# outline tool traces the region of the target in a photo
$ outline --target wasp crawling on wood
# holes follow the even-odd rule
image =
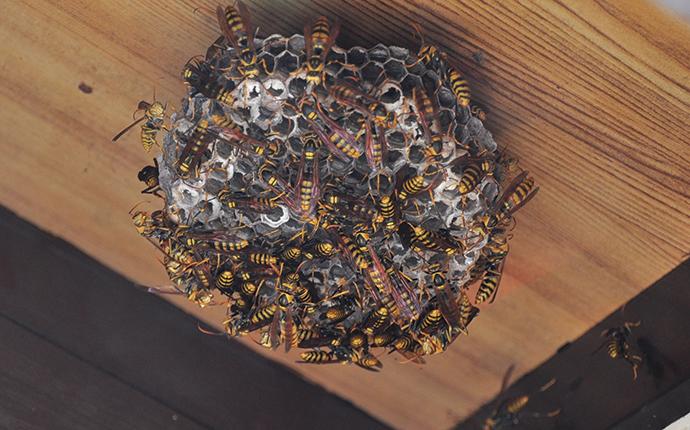
[[[483,426],[483,430],[497,430],[517,426],[525,417],[540,418],[552,418],[560,414],[560,408],[550,412],[544,413],[526,413],[525,409],[529,402],[531,395],[524,394],[519,396],[505,399],[493,410],[492,415],[486,419]],[[510,366],[504,376],[501,389],[498,398],[505,391],[508,385],[514,366]],[[539,388],[538,392],[543,392],[547,390],[557,382],[555,378]]]
[[[165,127],[163,125],[166,106],[160,102],[156,101],[149,103],[143,100],[139,102],[137,111],[144,110],[144,115],[125,128],[114,137],[111,141],[115,142],[132,128],[141,122],[146,121],[141,126],[140,141],[145,151],[149,152],[154,145],[157,145],[156,136],[159,131]]]
[[[607,338],[595,352],[605,346],[609,357],[614,360],[623,360],[630,364],[633,375],[633,380],[637,379],[639,366],[642,364],[643,360],[641,356],[632,353],[632,347],[630,342],[633,328],[641,326],[641,321],[636,322],[626,322],[621,326],[613,327],[603,330],[600,336]]]

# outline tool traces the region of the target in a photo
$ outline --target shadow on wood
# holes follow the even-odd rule
[[[341,399],[305,381],[292,371],[249,350],[239,342],[201,334],[197,329],[197,320],[104,267],[66,243],[44,233],[0,207],[0,278],[2,282],[0,290],[0,336],[3,340],[0,356],[0,427],[15,428],[85,429],[104,428],[154,429],[285,428],[316,428],[327,424],[329,428],[386,428],[382,424]]]

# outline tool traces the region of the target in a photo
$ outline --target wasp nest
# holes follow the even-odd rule
[[[138,177],[148,185],[146,191],[164,197],[164,209],[153,213],[137,212],[133,218],[139,231],[163,251],[165,267],[176,288],[200,305],[227,304],[226,332],[233,337],[255,332],[265,347],[306,348],[300,358],[309,363],[350,362],[371,370],[381,367],[374,347],[398,352],[410,360],[423,362],[423,356],[444,351],[478,314],[478,305],[493,298],[508,249],[506,231],[513,213],[535,193],[533,180],[517,168],[515,161],[500,156],[491,134],[482,126],[482,111],[470,106],[468,84],[435,47],[426,44],[415,54],[401,47],[341,48],[335,44],[338,29],[322,16],[307,27],[306,34],[252,39],[247,10],[240,4],[217,11],[222,34],[204,57],[190,60],[182,74],[190,90],[181,110],[172,114],[156,165],[144,168]],[[163,123],[162,104],[143,105],[146,110],[141,142],[150,144]],[[481,281],[477,294],[469,298],[468,287]]]

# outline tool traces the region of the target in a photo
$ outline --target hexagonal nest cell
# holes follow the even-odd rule
[[[424,356],[442,352],[476,319],[480,306],[494,300],[507,252],[513,215],[537,190],[531,177],[501,152],[482,122],[484,112],[469,103],[468,84],[437,48],[425,44],[416,55],[401,47],[342,48],[335,45],[337,30],[322,16],[312,23],[305,35],[272,35],[260,40],[246,24],[248,11],[241,5],[218,10],[222,34],[203,59],[195,58],[186,65],[182,75],[190,90],[164,130],[164,109],[161,103],[146,104],[141,137],[145,147],[154,145],[157,131],[162,135],[162,154],[138,174],[147,187],[144,192],[162,196],[164,207],[152,213],[137,210],[133,220],[139,232],[163,252],[163,262],[175,289],[201,306],[220,305],[227,307],[226,333],[231,336],[249,335],[268,348],[304,348],[303,363],[353,363],[371,371],[381,368],[378,351],[399,352],[405,361],[424,362]]]

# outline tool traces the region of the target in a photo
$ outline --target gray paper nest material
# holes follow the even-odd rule
[[[395,195],[402,179],[425,172],[434,165],[442,169],[441,179],[429,190],[411,197],[401,207],[400,220],[451,236],[466,249],[450,256],[440,251],[412,249],[404,244],[398,233],[386,234],[380,226],[371,234],[370,244],[377,254],[391,257],[387,262],[411,278],[410,283],[422,306],[422,311],[407,323],[413,327],[431,309],[437,307],[430,276],[425,270],[430,262],[446,260],[450,292],[458,298],[486,241],[471,229],[500,193],[503,176],[500,163],[495,164],[497,170],[486,175],[476,189],[461,197],[456,186],[467,163],[453,163],[478,153],[485,159],[497,159],[497,145],[480,120],[471,114],[469,108],[459,106],[450,88],[442,84],[439,70],[428,70],[408,49],[378,45],[370,49],[355,47],[348,50],[334,46],[327,57],[327,82],[356,82],[360,89],[381,102],[397,117],[396,124],[385,131],[388,147],[383,169],[373,171],[364,155],[348,162],[332,156],[323,144],[318,151],[322,198],[325,192],[343,195],[377,211],[376,201],[383,195]],[[213,124],[211,115],[220,113],[238,125],[243,133],[257,140],[278,143],[282,150],[271,156],[281,179],[294,186],[303,149],[300,136],[313,131],[295,107],[313,90],[320,104],[331,109],[329,116],[354,136],[361,130],[364,118],[358,110],[340,107],[323,87],[313,88],[306,81],[302,63],[305,59],[303,35],[272,35],[255,41],[256,50],[272,71],[270,75],[252,79],[232,78],[237,66],[236,53],[230,48],[217,49],[207,63],[227,71],[222,78],[230,81],[234,102],[229,105],[207,97],[192,87],[179,112],[173,113],[171,127],[164,137],[163,154],[160,160],[160,184],[167,197],[166,214],[175,222],[189,226],[189,232],[230,234],[248,240],[253,251],[279,256],[289,246],[305,247],[305,242],[328,241],[336,245],[333,234],[296,213],[278,199],[279,206],[268,214],[230,208],[219,200],[220,191],[254,197],[277,197],[257,173],[268,156],[241,149],[219,136],[209,144],[195,173],[183,179],[178,173],[179,158],[196,124],[203,119]],[[298,271],[300,282],[311,291],[315,309],[295,315],[299,326],[330,335],[354,332],[383,302],[391,304],[390,298],[368,294],[366,274],[356,268],[341,249],[334,256],[313,258],[289,269]],[[424,155],[428,145],[412,95],[415,88],[423,88],[438,108],[431,132],[444,135],[442,152],[434,158]],[[236,334],[251,330],[251,311],[229,306],[229,333]],[[256,306],[274,302],[279,293],[277,277],[261,279],[259,291],[253,299]],[[354,298],[347,303],[352,314],[344,320],[332,323],[324,314],[330,308],[342,304],[346,297]],[[355,225],[364,221],[351,217],[338,218],[339,234],[350,234]],[[197,278],[189,276],[178,282],[187,293],[204,288]],[[204,249],[204,256],[212,261],[229,256]],[[452,330],[445,333],[444,350],[458,334]],[[225,291],[232,303],[238,292]],[[238,264],[235,260],[226,264],[236,270]]]

